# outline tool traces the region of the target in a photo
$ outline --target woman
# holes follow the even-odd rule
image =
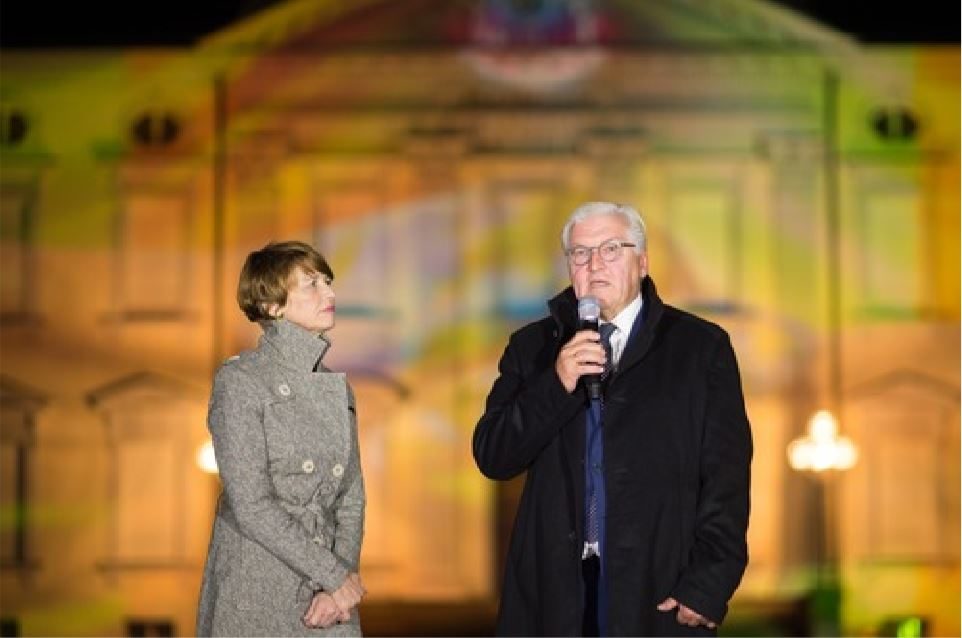
[[[247,318],[260,324],[264,332],[256,349],[230,358],[216,373],[207,418],[223,488],[218,505],[202,584],[196,635],[361,636],[356,606],[365,592],[358,573],[365,500],[359,457],[354,398],[344,374],[331,372],[320,363],[330,344],[324,336],[334,325],[333,272],[323,257],[307,244],[294,241],[270,244],[248,256],[242,269],[236,298]]]

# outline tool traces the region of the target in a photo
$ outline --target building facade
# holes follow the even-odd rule
[[[234,286],[245,255],[270,240],[294,238],[314,243],[335,270],[339,317],[328,364],[347,373],[357,393],[369,509],[362,568],[372,610],[428,604],[489,611],[497,595],[501,558],[520,484],[491,485],[474,469],[469,440],[508,333],[545,312],[544,300],[566,284],[558,232],[569,212],[584,200],[607,199],[636,204],[648,223],[651,271],[665,299],[724,325],[738,352],[755,441],[749,569],[732,609],[734,626],[780,628],[780,612],[808,599],[820,572],[830,564],[841,582],[840,625],[849,633],[869,633],[905,617],[916,617],[935,635],[959,632],[959,47],[867,47],[763,1],[553,2],[329,2],[291,0],[184,50],[4,52],[0,97],[2,476],[3,513],[0,617],[23,635],[190,633],[218,481],[198,467],[211,373],[225,357],[254,345],[258,330],[235,308]],[[856,467],[827,479],[794,472],[785,449],[820,408],[830,409],[860,450]],[[399,633],[388,621],[374,632]]]

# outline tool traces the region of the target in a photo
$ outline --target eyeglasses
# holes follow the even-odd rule
[[[588,264],[591,260],[592,252],[596,250],[604,262],[615,262],[622,254],[622,249],[626,247],[635,247],[637,244],[614,240],[609,240],[595,247],[576,246],[565,251],[566,256],[576,265],[580,266]]]

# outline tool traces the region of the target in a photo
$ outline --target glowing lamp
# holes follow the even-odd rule
[[[833,414],[826,410],[820,410],[813,415],[809,421],[807,434],[792,441],[788,446],[787,451],[791,467],[796,470],[819,472],[830,470],[847,470],[854,466],[858,458],[858,450],[849,438],[838,435],[837,421]]]
[[[195,456],[195,461],[200,469],[207,473],[214,474],[218,474],[218,469],[215,457],[213,445],[211,440],[208,440],[199,447]]]

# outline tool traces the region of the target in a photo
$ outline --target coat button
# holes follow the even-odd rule
[[[334,476],[339,478],[344,474],[344,468],[340,463],[333,465],[332,472]]]
[[[310,459],[306,459],[302,464],[302,471],[309,474],[314,472],[315,468],[315,463]]]
[[[277,389],[279,394],[285,397],[290,396],[291,392],[290,388],[287,384],[281,383]]]
[[[315,544],[322,545],[323,545],[324,541],[323,537],[318,536],[314,536],[312,540]]]

